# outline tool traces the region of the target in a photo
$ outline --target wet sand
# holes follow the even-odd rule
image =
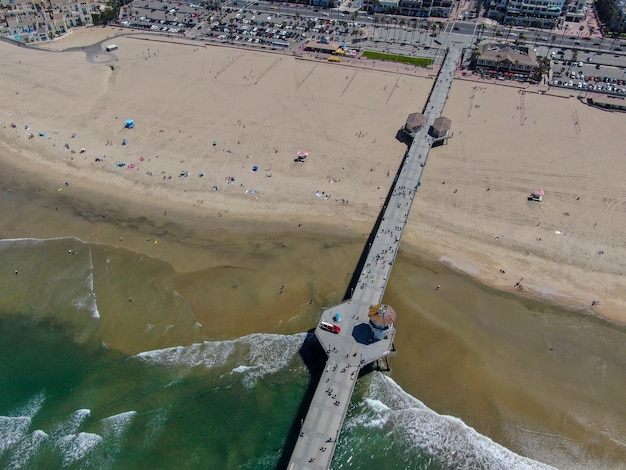
[[[517,452],[563,468],[619,467],[626,457],[626,446],[619,443],[619,431],[626,422],[626,411],[621,395],[625,385],[625,328],[575,310],[565,310],[511,294],[494,291],[438,263],[402,249],[385,300],[400,312],[396,344],[398,352],[391,361],[393,379],[437,412],[457,416],[482,433]],[[95,272],[101,272],[105,255],[113,266],[118,258],[117,284],[97,293],[101,319],[98,335],[107,346],[130,354],[149,349],[173,346],[208,339],[228,339],[255,332],[290,334],[313,328],[322,309],[341,300],[365,240],[364,233],[340,237],[286,225],[256,224],[253,229],[238,230],[240,223],[221,217],[222,229],[207,229],[201,223],[186,224],[192,212],[173,212],[141,218],[133,211],[114,210],[102,218],[96,201],[87,192],[78,201],[69,196],[53,208],[47,196],[9,170],[11,196],[2,200],[0,215],[4,221],[0,237],[34,236],[53,237],[74,234],[91,243],[114,243],[139,252],[137,257],[107,247],[93,248]],[[158,290],[176,289],[186,303],[163,310]],[[114,209],[121,201],[111,196],[106,203]],[[146,331],[145,324],[155,324],[154,331]]]
[[[25,65],[43,74],[34,76],[32,102],[5,88],[7,104],[25,103],[10,117],[20,122],[19,137],[9,138],[11,129],[3,128],[3,170],[0,238],[76,236],[84,241],[127,248],[164,262],[158,282],[179,291],[190,302],[186,333],[158,342],[147,334],[141,342],[113,320],[128,309],[128,291],[102,305],[112,318],[100,332],[108,346],[126,352],[210,338],[221,339],[259,331],[294,333],[314,326],[321,308],[340,300],[390,181],[384,173],[398,165],[403,147],[392,137],[406,115],[420,106],[420,90],[403,95],[393,87],[397,79],[388,74],[367,96],[354,85],[354,69],[333,68],[334,88],[321,80],[290,97],[313,100],[319,93],[350,97],[348,109],[326,100],[307,108],[309,121],[299,116],[283,141],[284,128],[256,123],[244,133],[237,116],[252,109],[234,107],[234,96],[244,92],[248,103],[265,90],[277,97],[283,91],[277,75],[256,91],[249,71],[228,65],[241,63],[229,51],[217,63],[234,86],[212,104],[216,115],[226,110],[228,126],[219,129],[220,118],[197,123],[189,116],[200,112],[189,89],[141,103],[131,85],[193,56],[192,48],[183,59],[167,44],[158,57],[147,55],[146,47],[127,39],[122,45],[121,64],[141,73],[140,77],[101,70],[82,70],[90,79],[67,72],[83,68],[84,55],[74,55],[63,64],[51,56]],[[473,84],[455,83],[445,114],[453,119],[455,135],[449,145],[433,149],[386,299],[399,311],[397,355],[392,361],[393,377],[401,386],[439,412],[452,414],[519,453],[567,468],[598,466],[617,468],[626,458],[625,444],[618,437],[626,417],[619,391],[624,389],[624,328],[588,316],[591,299],[600,298],[599,314],[623,320],[623,298],[619,278],[624,263],[620,133],[624,117],[586,108],[574,100],[534,95],[525,97],[523,113],[518,92],[492,87],[478,95]],[[93,99],[71,108],[53,156],[46,140],[27,145],[23,122],[54,130],[59,117],[45,112],[53,103],[74,103],[74,91],[57,86],[56,98],[43,86],[57,74],[77,85],[77,94],[95,82]],[[438,260],[507,291],[523,276],[525,292],[579,306],[566,313],[522,297],[489,290],[433,262]],[[137,146],[152,156],[167,150],[168,160],[152,161],[136,173],[95,166],[94,155],[106,154],[138,163]],[[124,101],[151,131],[135,134],[129,147],[121,148],[115,117]],[[238,138],[251,132],[265,136],[232,158],[223,145],[212,151],[211,137],[195,140],[209,126],[234,148]],[[81,159],[59,149],[75,127],[88,146],[88,155]],[[297,90],[325,64],[309,63],[306,69],[283,75]],[[272,168],[272,177],[253,175],[247,155],[259,152]],[[215,168],[214,181],[178,178],[182,166],[194,171]],[[262,188],[261,198],[248,198],[237,186],[224,184],[223,177],[234,173],[246,188]],[[541,184],[550,196],[542,206],[525,202],[525,194]],[[302,168],[290,161],[301,145],[319,154]],[[254,56],[255,78],[277,61],[275,56]],[[181,77],[169,71],[148,95],[167,90]],[[274,159],[274,141],[285,142],[289,156],[287,164]],[[288,107],[272,109],[269,119],[293,120]],[[356,135],[366,125],[381,132],[376,141]],[[603,152],[596,151],[598,131],[612,136]],[[347,128],[324,120],[326,110],[344,112],[337,117]],[[173,176],[173,181],[155,182],[144,171]],[[332,202],[314,197],[315,190],[333,191]],[[214,182],[227,189],[216,195],[206,192]],[[228,326],[214,322],[220,312],[229,314]],[[172,105],[182,100],[190,111],[183,114]],[[85,118],[101,107],[105,110],[92,122]],[[485,146],[485,129],[493,133],[492,146]],[[562,149],[554,136],[569,136]],[[19,56],[4,55],[6,68]],[[385,110],[377,114],[358,102]],[[526,116],[538,124],[520,126]],[[209,70],[195,69],[198,80]],[[115,138],[115,151],[104,143]],[[8,78],[19,84],[20,72]],[[611,256],[590,257],[599,250]],[[597,153],[605,159],[590,160]]]

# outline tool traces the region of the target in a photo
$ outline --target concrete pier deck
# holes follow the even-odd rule
[[[337,325],[342,329],[338,334],[323,329],[318,325],[316,336],[329,357],[314,394],[287,468],[291,470],[300,469],[329,469],[360,369],[364,366],[389,355],[393,348],[394,328],[390,329],[384,339],[377,341],[372,340],[368,314],[371,306],[381,303],[398,250],[400,242],[432,142],[428,132],[435,119],[441,115],[461,56],[461,48],[450,48],[447,53],[424,110],[425,123],[415,137],[394,184],[375,237],[369,247],[366,260],[350,300],[324,311],[319,321]],[[335,321],[338,313],[341,321]]]

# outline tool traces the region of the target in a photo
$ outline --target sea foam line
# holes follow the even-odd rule
[[[7,450],[21,440],[26,435],[31,424],[31,419],[28,417],[12,417],[0,416],[0,457]]]
[[[16,407],[14,411],[9,414],[12,416],[16,416],[33,418],[41,409],[46,398],[44,391],[40,391],[31,398],[23,405]]]
[[[378,373],[370,376],[369,387],[364,401],[367,411],[351,420],[350,426],[362,426],[366,420],[371,425],[376,424],[379,428],[393,427],[393,432],[399,434],[406,442],[431,456],[446,467],[469,469],[485,469],[546,470],[553,467],[517,454],[496,443],[486,436],[482,435],[459,419],[451,416],[439,415],[418,400],[402,390],[392,379],[382,374]]]
[[[224,367],[231,362],[236,362],[230,373],[241,375],[244,386],[251,387],[263,376],[276,372],[286,366],[298,352],[306,337],[305,333],[294,335],[260,334],[253,334],[233,340],[212,342],[207,341],[186,346],[181,346],[139,353],[134,357],[147,363],[169,367],[179,367],[190,369],[201,366],[209,369]]]
[[[94,289],[94,278],[93,274],[94,268],[91,247],[89,247],[88,254],[88,260],[89,274],[87,280],[89,291],[91,295],[92,303],[91,313],[93,318],[100,318],[100,314],[97,305],[97,300]]]

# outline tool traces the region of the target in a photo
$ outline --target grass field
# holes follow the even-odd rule
[[[402,63],[409,64],[422,67],[426,67],[432,65],[434,61],[431,59],[427,58],[404,56],[403,55],[382,53],[373,51],[365,50],[362,55],[368,59],[389,61]]]

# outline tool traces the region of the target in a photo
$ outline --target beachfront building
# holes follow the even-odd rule
[[[372,13],[376,13],[395,14],[413,17],[450,17],[455,0],[364,0],[362,8]]]
[[[46,4],[23,0],[0,0],[0,36],[23,42],[32,42],[45,41],[66,33],[73,27],[93,25],[92,14],[100,12],[103,6],[95,0],[58,0]]]
[[[341,48],[339,43],[333,41],[321,40],[323,41],[308,40],[303,47],[303,50],[309,52],[323,53],[332,54],[337,54]]]
[[[498,43],[488,43],[483,45],[474,52],[473,60],[473,64],[476,69],[482,72],[486,72],[491,74],[510,75],[508,76],[521,75],[528,78],[539,64],[535,51],[532,48]]]
[[[588,11],[587,6],[586,0],[567,0],[565,6],[565,21],[570,22],[580,22],[586,19]]]
[[[425,117],[422,113],[416,112],[410,114],[407,119],[403,128],[404,133],[412,138],[416,137],[415,136],[423,126],[425,122]]]
[[[486,16],[506,24],[525,27],[554,28],[562,24],[565,16],[567,0],[490,0],[487,7],[488,11]]]
[[[611,111],[615,111],[626,112],[626,102],[623,97],[612,96],[604,95],[599,95],[601,96],[587,98],[587,105],[594,106]]]

